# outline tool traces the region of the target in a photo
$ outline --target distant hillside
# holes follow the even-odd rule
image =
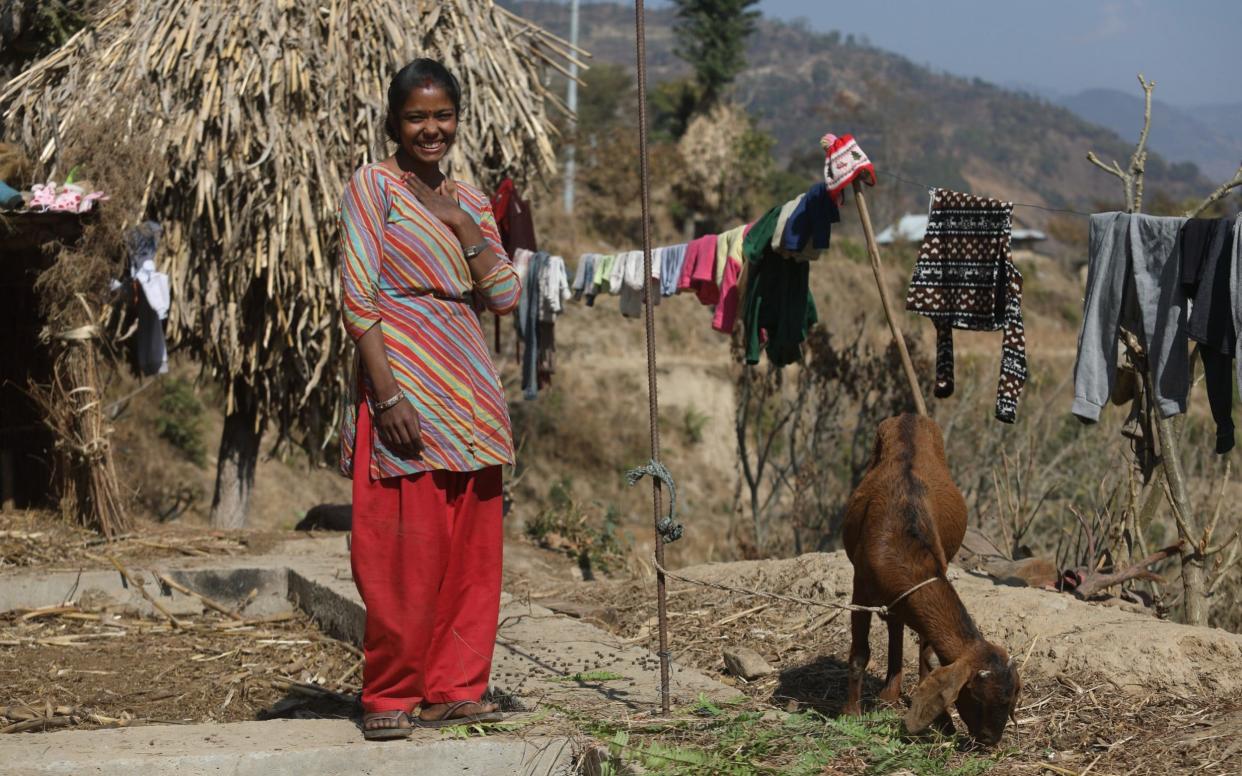
[[[1120,184],[1085,161],[1086,152],[1093,149],[1104,158],[1127,159],[1133,143],[1039,98],[1004,90],[986,82],[934,72],[898,55],[858,43],[838,33],[818,33],[792,24],[763,18],[746,54],[748,67],[736,83],[736,95],[777,139],[782,154],[810,167],[822,132],[853,132],[881,170],[935,185],[967,187],[977,192],[1048,206],[1083,210],[1118,203]],[[580,40],[598,61],[634,65],[633,12],[630,6],[592,2],[581,7]],[[648,76],[653,82],[687,75],[688,67],[673,55],[672,10],[663,8],[647,12]],[[1148,163],[1147,190],[1175,200],[1203,196],[1215,185],[1189,164],[1171,165],[1153,152]],[[559,34],[568,34],[568,11],[565,4],[534,0],[508,0],[502,4]],[[903,184],[900,199],[885,208],[884,218],[904,209],[925,208],[925,190]],[[1021,215],[1027,223],[1044,223],[1050,214],[1026,208]]]
[[[1210,178],[1222,180],[1232,175],[1242,161],[1242,104],[1220,105],[1184,109],[1154,98],[1149,146],[1169,159],[1194,162]],[[1057,102],[1087,120],[1113,130],[1125,137],[1137,136],[1143,113],[1143,100],[1137,88],[1134,93],[1108,89],[1090,89],[1071,96],[1060,98]]]

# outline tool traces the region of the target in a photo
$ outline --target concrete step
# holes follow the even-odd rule
[[[572,772],[573,754],[568,739],[531,732],[525,735],[490,735],[484,738],[452,739],[437,731],[417,731],[409,740],[365,743],[355,723],[344,720],[275,720],[271,721],[181,726],[150,726],[104,730],[8,735],[0,746],[0,774],[7,776],[221,776],[268,776],[334,774],[389,776],[402,773],[424,776],[462,776],[470,774],[541,776],[563,776]]]
[[[66,731],[0,736],[0,774],[152,774],[159,776],[321,774],[389,774],[402,771],[427,776],[474,774],[570,774],[573,744],[565,730],[523,728],[520,732],[453,741],[434,731],[421,731],[405,742],[365,743],[357,726],[347,720],[277,720],[245,723],[147,726],[112,730]],[[659,708],[658,659],[652,654],[592,625],[504,595],[492,672],[492,686],[529,708],[557,706],[616,718]],[[345,542],[337,539],[287,542],[270,554],[221,558],[176,559],[140,564],[229,604],[257,586],[262,591],[246,613],[250,615],[297,606],[310,613],[327,634],[361,646],[366,613],[352,580]],[[42,607],[78,598],[86,590],[144,609],[150,607],[112,571],[7,573],[0,576],[0,609]],[[694,671],[673,666],[672,698],[679,705],[704,695],[718,701],[736,697],[738,691]],[[202,608],[198,600],[158,586],[147,571],[148,591],[171,610]],[[593,673],[594,677],[571,679],[572,675]]]

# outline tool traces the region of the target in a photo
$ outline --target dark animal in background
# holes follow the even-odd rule
[[[843,528],[845,548],[854,568],[853,603],[868,606],[888,606],[888,670],[880,700],[895,702],[901,697],[903,629],[907,625],[919,635],[919,681],[903,723],[909,733],[918,733],[933,725],[947,733],[954,729],[947,708],[954,703],[971,736],[987,746],[998,743],[1013,712],[1022,685],[1015,664],[1004,648],[984,640],[946,576],[948,563],[963,541],[967,522],[967,506],[948,469],[941,430],[930,418],[906,414],[880,422],[870,466],[849,501]],[[851,612],[851,645],[845,714],[861,714],[860,691],[871,652],[868,642],[871,612]],[[931,657],[934,652],[941,667],[932,670]],[[934,580],[904,595],[926,580]]]
[[[319,530],[342,531],[350,531],[352,523],[352,504],[322,504],[311,508],[297,524],[295,530],[304,531]]]

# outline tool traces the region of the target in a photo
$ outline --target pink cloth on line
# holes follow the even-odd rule
[[[715,304],[719,299],[720,291],[714,279],[714,270],[717,236],[713,234],[703,236],[689,243],[686,257],[678,286],[679,291],[694,290],[700,302],[705,305]]]
[[[731,256],[727,260],[724,269],[719,301],[716,306],[713,318],[712,329],[729,335],[732,331],[737,319],[739,307],[739,295],[738,281],[741,273],[742,263]]]

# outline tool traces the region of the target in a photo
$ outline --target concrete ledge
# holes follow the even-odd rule
[[[524,776],[562,776],[572,773],[572,751],[567,739],[533,735],[521,737],[498,735],[463,740],[449,739],[434,731],[418,731],[410,740],[393,742],[365,742],[355,723],[343,720],[277,720],[273,721],[183,726],[156,726],[90,731],[68,731],[7,736],[0,758],[0,773],[15,776],[138,776],[283,776],[287,774],[336,774],[390,776],[399,772],[424,776],[462,776],[466,774],[520,774]]]
[[[16,609],[31,609],[57,605],[91,596],[132,608],[148,616],[156,616],[155,609],[137,591],[127,586],[119,572],[113,570],[20,573],[0,575],[0,612]],[[259,593],[246,609],[248,616],[266,616],[291,610],[288,598],[288,575],[283,567],[188,569],[160,567],[159,570],[178,582],[228,605],[240,604],[253,589]],[[130,575],[145,585],[148,592],[175,615],[200,613],[204,608],[200,600],[165,587],[145,568],[129,568]]]
[[[338,578],[337,569],[300,564],[288,570],[288,594],[302,610],[309,614],[323,632],[330,636],[355,645],[361,648],[365,631],[365,610],[351,577]]]

